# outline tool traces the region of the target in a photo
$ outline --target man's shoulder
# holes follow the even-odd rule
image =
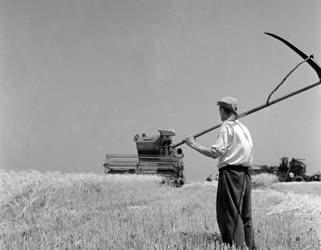
[[[238,120],[233,121],[236,123],[242,126],[246,127],[244,124],[237,119]]]
[[[231,126],[232,122],[231,124],[231,121],[223,121],[220,127],[221,129],[225,128],[229,126]]]
[[[249,131],[249,129],[242,123],[238,120],[228,120],[223,122],[220,128],[221,130],[228,129],[232,129],[236,126],[238,126],[242,128],[242,129],[247,131],[248,133]]]
[[[250,134],[249,130],[244,124],[237,120],[235,122],[241,127],[243,131],[245,131],[249,134]]]
[[[221,128],[230,128],[236,125],[234,124],[237,124],[237,120],[227,120],[223,122],[221,126]]]
[[[233,129],[233,127],[235,123],[235,121],[225,121],[221,124],[220,131],[221,132],[231,132]]]

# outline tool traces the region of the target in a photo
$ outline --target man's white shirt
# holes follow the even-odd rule
[[[233,121],[225,121],[221,126],[217,137],[216,144],[212,145],[211,149],[218,157],[218,169],[227,165],[233,165],[252,166],[252,161],[253,157],[252,153],[253,145],[252,139],[249,131],[244,125],[237,120]]]

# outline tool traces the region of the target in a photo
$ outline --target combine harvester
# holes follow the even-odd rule
[[[293,158],[289,161],[288,157],[282,157],[279,166],[256,165],[254,165],[251,171],[251,175],[255,175],[263,173],[273,174],[277,176],[279,181],[282,182],[290,182],[294,181],[298,182],[305,181],[321,181],[321,174],[319,173],[311,175],[307,175],[306,171],[307,167],[303,159],[299,159]]]
[[[134,138],[136,145],[138,155],[116,154],[107,154],[105,163],[103,164],[106,174],[145,174],[156,175],[164,177],[162,183],[170,184],[178,187],[183,185],[185,181],[183,170],[184,169],[183,160],[184,155],[180,148],[176,149],[172,148],[172,137],[175,136],[175,131],[171,129],[159,130],[160,135],[148,136],[144,133],[141,135],[137,134]]]

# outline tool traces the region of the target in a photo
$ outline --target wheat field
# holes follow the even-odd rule
[[[153,176],[78,174],[63,174],[56,172],[43,173],[32,170],[28,171],[0,171],[0,249],[236,249],[221,244],[215,215],[216,182],[200,182],[187,184],[181,188],[175,188],[158,184],[161,178]],[[273,176],[262,175],[253,177],[254,188],[252,196],[255,236],[258,249],[320,249],[321,235],[321,183],[277,183]]]

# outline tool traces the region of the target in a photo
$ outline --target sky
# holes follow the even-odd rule
[[[135,134],[144,132],[149,135],[158,134],[158,129],[171,128],[177,132],[173,142],[178,142],[188,135],[195,134],[220,122],[216,101],[225,96],[233,96],[238,99],[239,111],[243,112],[265,103],[268,95],[282,79],[301,59],[294,52],[278,41],[263,34],[268,31],[281,36],[321,62],[321,1],[286,0],[282,1],[175,0],[0,0],[0,169],[13,170],[37,169],[41,171],[86,172],[102,173],[106,153],[136,153],[136,148],[133,139]],[[317,87],[240,120],[250,129],[254,145],[254,164],[277,165],[283,156],[305,159],[310,174],[321,170],[321,87]],[[216,162],[183,145],[186,179],[190,181],[205,180],[208,175],[217,173]],[[317,74],[306,64],[298,69],[277,92],[272,99],[318,81]],[[202,145],[209,146],[215,142],[217,131],[213,131],[197,139]]]

